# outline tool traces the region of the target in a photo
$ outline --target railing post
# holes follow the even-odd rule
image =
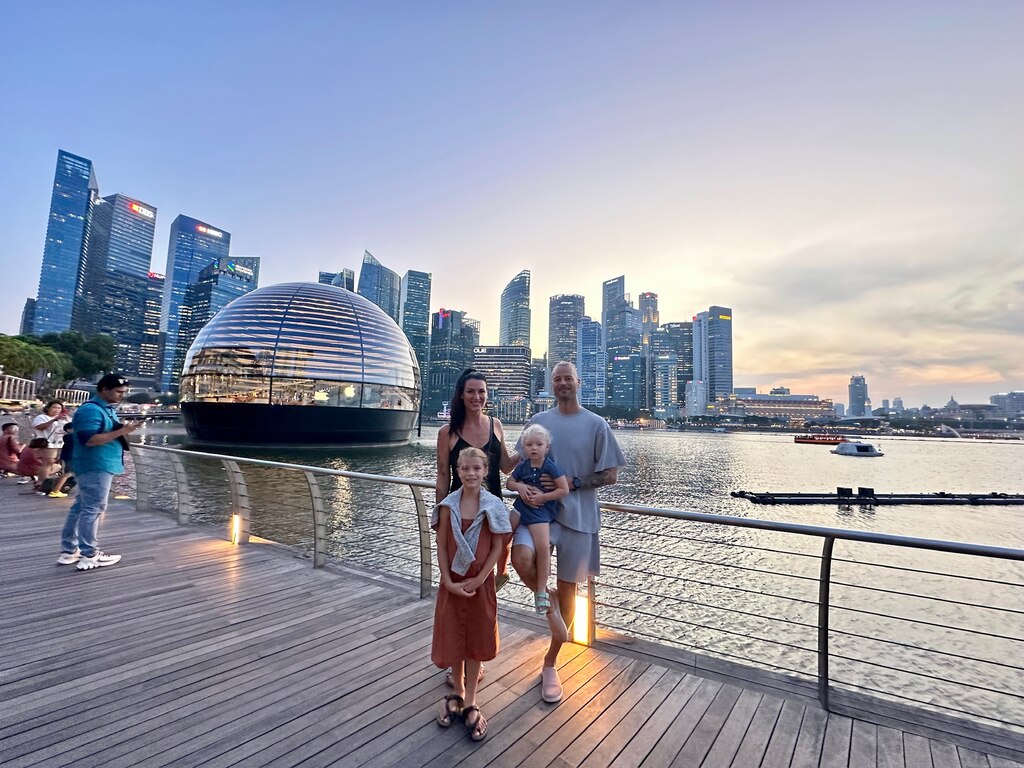
[[[326,562],[327,532],[326,517],[320,488],[315,475],[311,471],[304,472],[310,490],[314,527],[314,537],[313,568],[324,567]]]
[[[236,543],[241,544],[248,543],[250,535],[250,522],[251,510],[249,497],[244,476],[237,463],[233,460],[223,459],[222,463],[227,471],[232,497],[232,516],[237,515],[239,519],[238,523]]]
[[[830,711],[829,700],[829,608],[832,555],[835,538],[830,536],[824,537],[820,568],[818,598],[818,698],[824,710]]]
[[[420,599],[429,598],[432,592],[432,561],[430,515],[419,488],[409,485],[416,507],[420,557]]]
[[[143,474],[140,469],[142,461],[142,451],[136,448],[135,444],[130,444],[129,448],[129,452],[132,458],[135,477],[136,499],[136,511],[144,511],[150,509],[150,496],[148,484],[143,482]]]
[[[188,482],[187,474],[182,460],[178,454],[170,453],[170,457],[174,471],[176,483],[177,503],[177,523],[180,525],[185,525],[189,523],[192,503]]]

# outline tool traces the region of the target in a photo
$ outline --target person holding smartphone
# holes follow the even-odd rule
[[[63,444],[64,430],[64,425],[70,422],[68,413],[62,401],[58,400],[50,400],[41,413],[32,419],[32,425],[35,437],[45,437],[49,447],[60,450]]]
[[[113,477],[124,473],[123,453],[128,437],[141,426],[142,422],[118,423],[114,409],[128,393],[128,378],[117,374],[107,374],[97,383],[97,394],[77,410],[73,421],[74,439],[72,457],[72,466],[78,481],[78,495],[68,514],[61,536],[61,553],[56,561],[60,564],[76,564],[77,570],[86,570],[113,565],[120,561],[121,555],[107,554],[100,551],[97,538],[99,518],[106,509]]]

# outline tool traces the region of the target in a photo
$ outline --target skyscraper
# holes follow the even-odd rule
[[[159,388],[163,391],[176,390],[185,356],[192,339],[179,338],[182,310],[187,289],[198,280],[201,272],[218,260],[229,255],[231,233],[216,228],[206,223],[180,214],[171,225],[168,251],[165,288],[161,312],[161,331],[164,335],[164,347]]]
[[[607,355],[605,349],[602,325],[585,316],[577,322],[577,353],[575,362],[580,380],[578,395],[581,405],[588,407],[604,407],[606,402]]]
[[[733,390],[732,331],[732,309],[713,305],[707,312],[698,313],[693,320],[693,347],[694,363],[693,380],[704,383],[707,399],[705,405],[730,394]]]
[[[59,150],[54,180],[34,318],[31,333],[38,335],[62,332],[73,327],[76,299],[80,300],[83,274],[88,256],[88,246],[93,206],[98,198],[98,188],[91,160]]]
[[[414,350],[420,368],[421,380],[426,381],[428,376],[429,354],[430,302],[432,277],[431,273],[409,270],[405,274],[401,281],[400,298],[399,324]]]
[[[25,336],[33,334],[33,330],[35,314],[36,302],[36,298],[27,298],[23,310],[19,332],[19,334]]]
[[[428,418],[441,411],[450,400],[458,377],[473,362],[473,349],[479,345],[479,331],[461,311],[442,309],[431,316],[429,379],[426,388],[427,396],[423,411]]]
[[[165,284],[165,275],[149,272],[146,278],[146,296],[143,314],[143,331],[139,359],[138,379],[140,383],[152,388],[158,388],[163,343],[160,327],[162,300]]]
[[[138,200],[118,194],[100,199],[94,204],[87,259],[79,305],[81,316],[75,326],[88,334],[101,333],[112,335],[117,344],[115,364],[118,370],[136,378],[139,374],[144,328],[144,319],[156,221],[156,208]]]
[[[612,313],[626,303],[625,290],[624,292],[625,282],[624,274],[617,277],[606,281],[602,285],[602,310],[601,323],[603,328],[607,330],[609,321]]]
[[[344,268],[338,272],[329,272],[319,271],[318,283],[332,285],[343,288],[350,291],[355,291],[355,286],[354,271],[350,269]]]
[[[400,300],[400,279],[397,273],[385,267],[368,251],[364,251],[364,255],[358,283],[358,293],[371,301],[398,323],[399,318]]]
[[[186,352],[204,326],[221,310],[237,298],[258,288],[260,257],[222,257],[205,268],[194,283],[188,286],[182,310],[182,323],[179,333],[179,344],[184,344]]]
[[[650,346],[651,334],[659,327],[658,294],[651,292],[642,292],[639,297],[639,310],[641,314],[642,332],[642,353],[644,364],[644,377],[645,383],[642,407],[649,409],[655,406],[653,362]]]
[[[523,270],[510,281],[501,294],[499,336],[499,345],[531,348],[531,336],[530,286],[531,274],[529,270]]]
[[[561,361],[575,362],[577,355],[577,330],[578,324],[585,314],[585,301],[582,295],[561,294],[550,297],[549,305],[548,373],[547,378],[549,383],[551,369]]]
[[[687,382],[693,380],[693,322],[673,322],[663,324],[651,334],[650,345],[650,354],[656,359],[659,355],[674,354],[677,360],[675,364],[677,379],[676,398],[672,404],[683,405],[685,401],[685,387]]]
[[[608,324],[604,330],[608,365],[606,401],[608,405],[616,405],[632,409],[639,409],[645,407],[645,398],[642,331],[642,316],[640,310],[635,309],[627,302],[610,312]]]
[[[849,415],[852,417],[860,417],[871,414],[866,412],[866,405],[869,399],[867,386],[865,377],[862,375],[853,375],[850,379],[848,390],[849,398]]]
[[[497,346],[476,346],[473,351],[473,367],[481,371],[486,377],[491,405],[491,413],[503,421],[516,422],[523,422],[531,415],[530,406],[531,361],[529,348],[524,346],[499,345]]]

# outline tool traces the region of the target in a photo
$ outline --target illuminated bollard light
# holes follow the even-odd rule
[[[589,647],[594,642],[593,630],[593,619],[591,597],[593,593],[592,586],[588,585],[588,592],[584,594],[577,591],[575,598],[574,620],[571,628],[572,642]]]
[[[232,544],[239,544],[241,533],[241,516],[237,514],[233,514],[231,517],[230,530],[230,539]]]

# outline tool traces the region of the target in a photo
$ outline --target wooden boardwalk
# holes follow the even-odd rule
[[[442,674],[428,662],[433,604],[417,599],[411,587],[336,566],[322,570],[280,548],[258,543],[238,548],[198,527],[177,527],[170,516],[136,512],[130,502],[114,502],[101,531],[102,546],[125,557],[118,566],[86,572],[56,564],[60,529],[70,501],[35,497],[9,479],[0,483],[0,764],[12,766],[344,766],[665,766],[876,766],[887,768],[1009,768],[1019,764],[948,743],[827,713],[801,700],[785,699],[613,653],[574,646],[561,656],[564,700],[556,706],[539,702],[539,665],[545,638],[511,615],[502,618],[502,653],[489,664],[481,704],[492,729],[483,744],[472,744],[461,728],[439,729],[432,718],[445,689]]]

